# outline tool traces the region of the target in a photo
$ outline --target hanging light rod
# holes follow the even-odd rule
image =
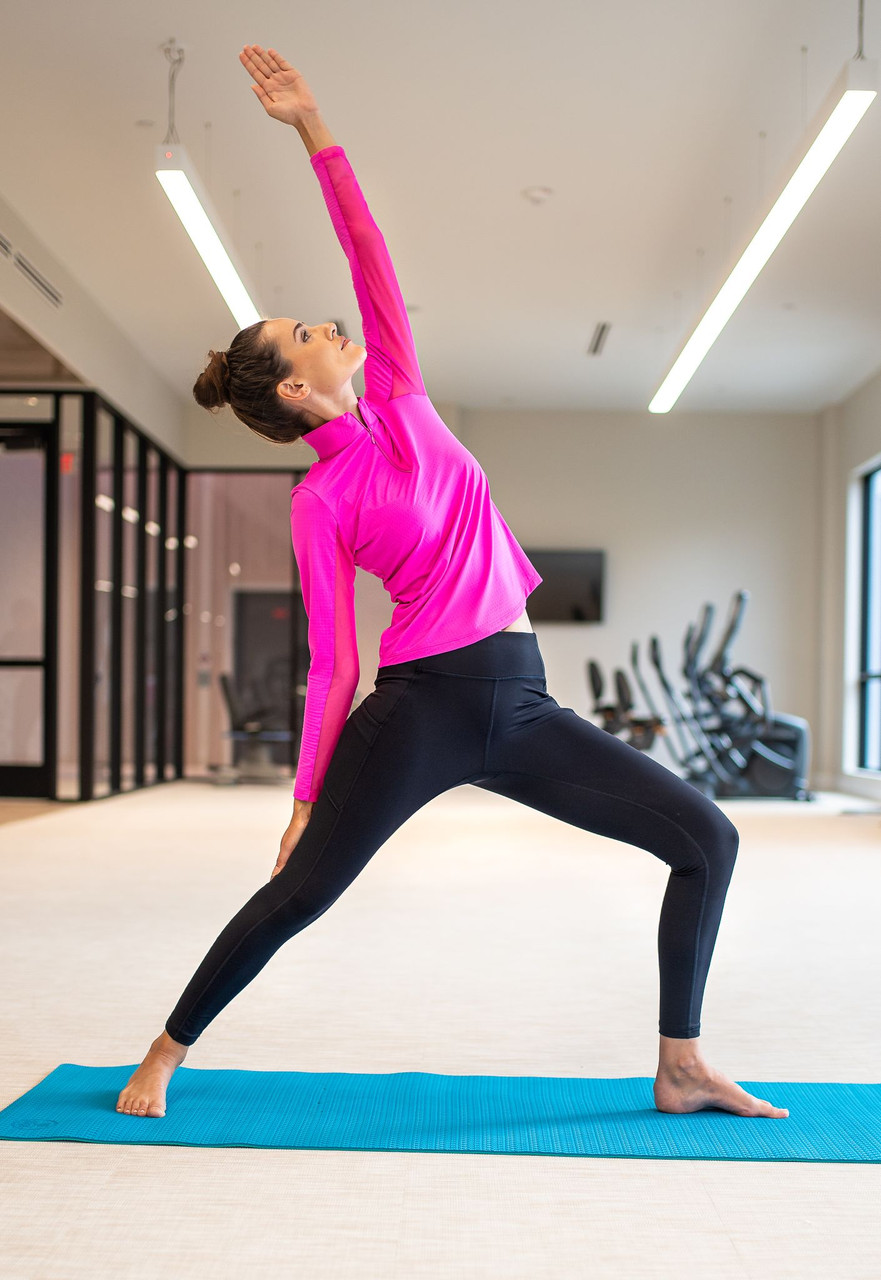
[[[162,143],[156,147],[155,170],[158,179],[240,329],[258,321],[262,317],[215,227],[220,225],[216,215],[209,214],[210,205],[185,148],[179,143]]]
[[[846,65],[806,135],[795,164],[789,167],[790,178],[684,346],[648,407],[652,413],[667,413],[678,399],[724,327],[876,96],[879,63],[858,57]]]
[[[156,176],[238,325],[241,329],[262,319],[217,229],[220,225],[188,154],[179,141],[175,126],[175,82],[186,54],[173,37],[160,47],[170,65],[168,93],[168,129],[164,142],[155,148],[155,170]]]

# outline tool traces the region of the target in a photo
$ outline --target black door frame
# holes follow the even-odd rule
[[[0,669],[41,669],[43,673],[42,761],[38,764],[0,764],[0,794],[28,797],[54,796],[56,792],[57,770],[58,594],[58,518],[59,432],[60,399],[54,394],[51,421],[0,420],[0,440],[6,435],[33,439],[44,451],[43,590],[43,651],[41,659],[0,656]]]
[[[184,777],[184,681],[185,623],[183,609],[185,586],[186,469],[96,391],[83,394],[80,621],[80,800],[101,798]],[[96,715],[95,709],[96,657],[95,579],[97,570],[96,500],[98,412],[109,414],[112,432],[112,579],[109,723],[108,727],[110,784],[103,796],[96,796],[95,755]],[[129,671],[124,669],[122,641],[123,511],[125,503],[125,441],[130,436],[137,446],[137,499],[141,515],[135,537],[135,574],[138,606],[135,613],[134,667]],[[148,761],[146,687],[147,620],[146,616],[148,455],[151,449],[158,457],[158,521],[161,539],[157,566],[154,644],[156,687],[154,703],[156,710],[155,761]],[[169,519],[168,484],[171,467],[178,473],[173,527],[175,531],[175,622],[177,637],[174,668],[169,674],[165,633],[169,596],[165,550]],[[122,787],[123,742],[122,692],[128,680],[134,681],[134,786]],[[167,751],[167,703],[170,695],[174,728],[170,760]],[[146,781],[146,763],[155,763],[155,780]],[[166,766],[172,765],[172,779],[166,778]]]
[[[79,557],[79,684],[77,706],[78,801],[102,798],[121,792],[122,719],[121,694],[126,682],[134,680],[134,780],[129,790],[184,777],[185,553],[188,476],[201,473],[289,474],[293,486],[303,478],[306,468],[234,467],[185,467],[94,388],[5,385],[0,388],[0,397],[51,397],[51,416],[41,421],[17,418],[0,421],[0,431],[32,432],[45,447],[44,572],[44,646],[42,659],[0,658],[0,667],[41,667],[44,672],[43,725],[43,762],[38,765],[0,765],[0,795],[58,797],[59,522],[61,425],[64,399],[79,401],[80,446],[79,453],[80,552]],[[99,412],[111,418],[113,443],[113,506],[111,636],[111,670],[115,674],[109,699],[110,787],[103,795],[96,795],[96,570],[97,566],[96,509]],[[123,451],[127,435],[137,441],[137,503],[141,516],[135,536],[135,573],[139,605],[136,611],[133,669],[122,667],[122,537],[125,465]],[[146,508],[149,451],[158,455],[158,519],[161,540],[155,584],[155,781],[147,783],[150,746],[147,740],[146,674],[147,630],[146,601],[147,553]],[[301,730],[303,697],[296,690],[306,680],[302,662],[306,630],[298,575],[292,547],[290,719],[292,767]],[[177,539],[174,554],[175,587],[169,587],[166,535],[170,527]],[[167,624],[175,627],[173,662],[165,638]],[[169,479],[174,470],[177,483],[173,510]]]
[[[96,508],[99,412],[108,415],[112,424],[112,473],[113,505],[109,724],[109,795],[184,777],[184,625],[186,497],[186,468],[94,388],[4,385],[0,389],[1,397],[51,397],[52,420],[0,419],[0,431],[26,430],[44,438],[46,450],[44,653],[42,660],[0,657],[0,666],[44,667],[44,762],[38,766],[0,765],[0,795],[58,797],[59,520],[62,401],[73,399],[79,403],[79,501],[80,505],[79,602],[79,657],[76,742],[79,801],[104,797],[96,795],[95,757],[97,720],[95,704],[96,658]],[[130,670],[122,666],[122,553],[125,462],[123,450],[127,437],[136,441],[138,526],[135,536],[135,574],[138,601],[134,614],[134,659]],[[153,627],[155,674],[153,761],[147,740],[146,667],[148,633],[146,612],[148,463],[151,451],[156,455],[158,479],[158,539]],[[122,789],[122,689],[133,681],[133,785]],[[168,499],[171,472],[177,473],[176,500],[173,513]],[[167,549],[174,552],[175,588],[169,588]],[[146,765],[155,763],[155,780],[146,782]],[[174,664],[169,670],[169,650],[174,643]],[[170,549],[166,542],[171,533],[178,540]]]

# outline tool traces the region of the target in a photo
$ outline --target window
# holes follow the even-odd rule
[[[863,546],[862,559],[861,628],[859,687],[860,699],[858,767],[881,772],[881,467],[864,476],[862,511]]]

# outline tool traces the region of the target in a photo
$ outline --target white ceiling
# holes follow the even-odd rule
[[[172,35],[187,49],[177,91],[177,125],[270,315],[291,315],[311,323],[338,317],[357,333],[357,315],[348,274],[297,133],[264,116],[236,55],[246,41],[276,46],[308,76],[336,139],[345,146],[394,256],[432,398],[471,407],[644,409],[730,262],[755,229],[760,210],[845,61],[857,51],[857,0],[362,0],[308,5],[286,0],[153,0],[148,6],[119,0],[47,1],[6,11],[0,55],[0,191],[181,395],[186,397],[209,347],[228,344],[236,328],[151,173],[152,148],[166,133],[168,67],[159,46]],[[844,398],[881,367],[881,109],[876,101],[684,394],[678,409],[814,411]],[[865,52],[881,55],[881,0],[866,0]],[[584,354],[599,321],[613,326],[601,357]],[[538,208],[520,194],[534,184],[553,188],[554,198]]]

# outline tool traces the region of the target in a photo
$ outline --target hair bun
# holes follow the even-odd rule
[[[230,374],[227,353],[211,350],[209,354],[209,363],[193,385],[193,395],[199,405],[204,408],[214,410],[230,402]]]

